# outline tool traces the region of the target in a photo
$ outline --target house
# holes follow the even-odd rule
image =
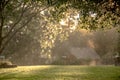
[[[72,54],[75,58],[76,56],[76,60],[78,64],[80,64],[87,65],[85,64],[90,65],[96,65],[100,64],[100,57],[93,48],[85,47],[81,48],[71,48],[70,50],[70,54]]]
[[[54,55],[53,63],[51,64],[62,64],[67,65],[65,64],[70,65],[68,64],[76,65],[96,65],[100,64],[100,57],[93,48],[88,47],[84,47],[80,48],[79,48],[74,47],[70,48],[66,51],[65,52]]]

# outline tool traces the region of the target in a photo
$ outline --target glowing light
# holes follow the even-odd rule
[[[69,27],[70,32],[72,32],[76,29],[78,24],[78,20],[80,17],[79,13],[74,13],[76,14],[72,13],[68,14],[66,12],[66,17],[65,17],[62,19],[61,19],[59,23],[60,23],[60,25]]]
[[[80,19],[78,18],[80,17],[78,13],[77,15],[73,17],[76,19]]]
[[[48,57],[51,58],[51,55],[49,53]]]
[[[9,21],[10,24],[14,23],[12,22],[14,21]]]
[[[91,17],[96,17],[96,15],[98,14],[95,13],[91,14]]]
[[[61,19],[61,21],[59,23],[62,25],[67,25],[65,21],[66,20]]]
[[[39,12],[43,15],[45,14],[44,11]]]
[[[74,30],[76,29],[76,26],[73,26],[69,29]]]

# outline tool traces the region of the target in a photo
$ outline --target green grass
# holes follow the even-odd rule
[[[46,66],[22,66],[15,68],[10,68],[0,69],[0,80],[120,80],[120,67],[108,66],[58,66],[52,65],[48,65]]]

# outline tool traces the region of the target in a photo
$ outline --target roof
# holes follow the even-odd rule
[[[72,55],[73,55],[78,59],[100,59],[100,57],[93,48],[86,47],[84,48],[71,48],[70,51]]]

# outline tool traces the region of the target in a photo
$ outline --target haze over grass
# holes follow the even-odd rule
[[[49,65],[45,66],[22,66],[15,68],[10,68],[0,69],[0,80],[120,80],[120,67],[108,66],[60,66]]]

